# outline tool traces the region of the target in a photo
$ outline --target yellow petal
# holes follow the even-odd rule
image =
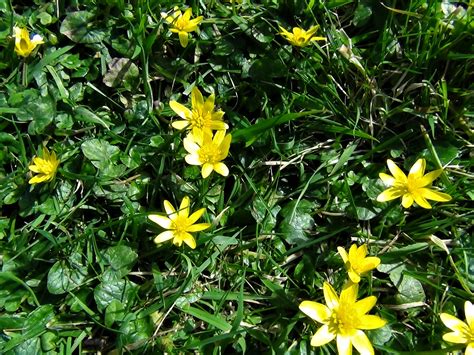
[[[360,322],[358,328],[366,330],[377,329],[382,327],[386,325],[387,321],[375,315],[362,315],[359,320]]]
[[[311,28],[306,31],[306,35],[310,37],[314,35],[317,31],[319,27],[319,25],[315,25],[317,26],[312,26]]]
[[[213,130],[225,130],[229,128],[229,126],[224,122],[220,121],[217,119],[213,117],[213,119],[210,124],[210,128]],[[222,111],[222,117],[224,113]],[[216,113],[212,114],[215,115],[215,114]]]
[[[169,104],[170,107],[177,115],[186,120],[189,120],[191,117],[192,119],[192,112],[188,108],[181,104],[175,101],[170,101]]]
[[[337,337],[337,345],[338,355],[352,355],[352,346],[351,339],[349,336],[345,336],[338,334]]]
[[[362,274],[369,271],[374,269],[380,264],[381,260],[377,257],[368,257],[364,259],[359,265],[358,271]]]
[[[218,147],[222,143],[225,137],[225,130],[219,130],[214,134],[213,143],[217,145]]]
[[[357,248],[357,255],[356,253],[357,259],[364,259],[366,257],[368,250],[367,251],[367,246],[368,245],[364,244]]]
[[[357,283],[347,283],[341,292],[340,297],[340,302],[346,302],[350,304],[354,304],[356,301],[359,287]]]
[[[213,164],[208,163],[204,163],[202,167],[201,173],[203,178],[207,178],[212,172],[214,169],[214,168]]]
[[[405,174],[392,160],[388,159],[387,161],[387,165],[390,171],[395,179],[400,182],[406,183],[407,181],[407,177]]]
[[[198,224],[194,224],[190,226],[185,230],[188,232],[198,232],[207,229],[212,225],[208,223],[200,223]]]
[[[188,43],[188,33],[183,31],[178,32],[180,43],[183,48],[187,47]]]
[[[382,180],[384,184],[388,186],[392,186],[395,182],[395,178],[393,176],[383,173],[379,173],[379,176],[381,180]]]
[[[360,330],[357,330],[355,334],[352,336],[351,341],[354,347],[358,350],[361,355],[372,355],[374,354],[374,350],[372,345],[370,341],[364,332]]]
[[[359,274],[351,267],[348,270],[348,275],[350,279],[353,283],[359,283],[361,279]]]
[[[445,193],[439,192],[435,190],[428,188],[420,188],[416,191],[426,199],[442,202],[446,202],[452,200],[451,196]]]
[[[44,174],[40,174],[33,177],[28,181],[30,185],[31,184],[35,184],[45,182],[49,180],[50,178],[49,176]]]
[[[189,121],[185,121],[181,120],[179,121],[173,121],[171,125],[172,125],[173,128],[180,130],[182,130],[190,126],[190,122]]]
[[[196,154],[190,154],[185,156],[185,160],[188,164],[192,165],[196,165],[197,166],[202,165],[202,163],[198,155]]]
[[[461,344],[465,344],[469,341],[468,340],[465,334],[457,332],[451,332],[443,335],[443,340],[452,343]]]
[[[196,30],[198,25],[202,22],[203,18],[203,16],[199,16],[194,19],[190,20],[188,24],[185,29],[189,32],[194,31]]]
[[[222,160],[225,159],[228,155],[232,137],[231,134],[227,134],[229,135],[226,135],[220,147],[221,151],[221,154],[219,158]]]
[[[154,238],[154,243],[158,244],[174,238],[174,234],[173,231],[164,231]]]
[[[424,187],[429,185],[444,171],[441,169],[439,169],[428,173],[419,179],[418,186]]]
[[[300,303],[299,308],[300,310],[312,319],[320,323],[327,323],[330,316],[331,316],[331,312],[328,307],[320,303],[315,302],[311,301],[304,301]]]
[[[470,301],[466,301],[464,305],[464,306],[466,321],[470,328],[474,330],[474,306]]]
[[[191,101],[193,109],[200,108],[204,105],[204,101],[203,97],[201,93],[197,87],[194,87],[192,90],[191,97]]]
[[[375,305],[378,299],[374,296],[369,296],[365,298],[360,300],[355,303],[355,307],[357,310],[358,314],[363,315],[371,310]]]
[[[190,138],[190,135],[187,136],[187,137],[183,139],[183,143],[185,150],[189,153],[193,154],[197,153],[200,149],[199,145]],[[200,165],[199,163],[198,165]]]
[[[227,166],[224,163],[220,162],[215,164],[214,165],[213,169],[219,174],[226,177],[227,176],[229,175],[229,170]]]
[[[31,171],[36,173],[40,173],[40,168],[36,165],[29,165],[29,170],[31,170]]]
[[[353,243],[349,249],[349,260],[351,261],[356,259],[357,257],[357,245]]]
[[[384,202],[392,200],[397,198],[403,195],[404,194],[404,190],[397,188],[392,187],[388,189],[387,189],[378,195],[376,200],[379,202]]]
[[[347,253],[343,247],[337,247],[338,252],[340,255],[345,265],[345,262],[346,264],[348,260],[348,256]]]
[[[474,355],[474,341],[471,341],[467,346],[465,351],[465,355]]]
[[[421,207],[427,209],[431,209],[432,207],[428,201],[420,194],[419,190],[416,190],[412,195],[416,203]]]
[[[411,207],[414,201],[414,196],[410,193],[405,193],[402,198],[402,205],[404,208],[408,208]]]
[[[164,200],[163,204],[164,206],[165,211],[168,216],[169,217],[175,215],[176,215],[176,211],[172,204],[167,200]]]
[[[323,325],[323,326],[319,328],[315,334],[313,336],[311,340],[311,346],[315,347],[324,345],[330,342],[336,337],[336,333],[330,332],[329,328],[327,325]]]
[[[409,176],[413,179],[420,179],[423,177],[425,169],[426,163],[425,159],[418,159],[415,163],[411,168],[409,172]]]
[[[281,32],[279,33],[282,35],[288,38],[293,36],[293,34],[286,30],[286,29],[279,25],[279,28]]]
[[[192,8],[190,7],[191,8],[187,8],[182,17],[183,17],[183,22],[188,22],[190,19],[192,15]]]
[[[324,281],[323,288],[323,292],[325,300],[326,305],[330,308],[328,309],[333,309],[338,306],[339,302],[339,298],[333,287],[328,283]]]
[[[451,315],[446,313],[442,313],[441,312],[440,317],[445,326],[452,330],[456,332],[462,333],[467,331],[468,333],[469,329],[466,323]]]
[[[211,94],[207,99],[205,103],[204,104],[204,110],[209,111],[207,112],[212,112],[214,109],[215,95],[213,94]],[[221,111],[218,111],[223,113],[221,114],[225,114]]]
[[[202,208],[198,210],[191,214],[192,215],[188,217],[188,222],[190,225],[195,223],[203,214],[205,212],[206,208]]]
[[[153,214],[152,215],[148,215],[148,218],[152,221],[160,226],[165,229],[170,229],[172,224],[172,221],[167,217],[159,215]]]
[[[190,198],[187,196],[185,196],[182,200],[179,208],[178,215],[178,216],[187,218],[189,215]]]
[[[191,234],[184,232],[182,236],[182,241],[188,245],[191,249],[195,249],[196,247],[196,243],[195,239]]]

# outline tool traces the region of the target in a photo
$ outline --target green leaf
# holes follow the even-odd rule
[[[107,265],[111,266],[104,274],[104,279],[116,280],[121,278],[128,274],[132,269],[139,255],[129,247],[124,245],[119,245],[117,246],[108,248],[105,252],[103,256]]]
[[[106,34],[105,30],[96,27],[94,22],[95,16],[92,12],[84,11],[78,11],[76,12],[70,12],[63,21],[60,28],[60,33],[66,36],[74,42],[79,43],[99,43],[105,38]]]
[[[110,167],[115,162],[119,159],[120,149],[104,140],[98,139],[92,139],[82,143],[81,148],[83,153],[92,163],[96,167],[101,170],[104,170]]]
[[[354,15],[353,22],[356,27],[359,27],[365,25],[371,17],[373,10],[372,11],[373,0],[361,0],[358,5],[354,13]]]
[[[53,294],[62,294],[73,290],[81,285],[84,281],[87,275],[87,268],[81,264],[81,255],[75,252],[69,259],[69,261],[58,261],[52,266],[48,273],[47,287],[49,292]]]
[[[119,301],[115,299],[110,302],[105,311],[105,315],[104,318],[105,324],[107,327],[111,327],[114,323],[118,321],[118,322],[122,321],[126,313],[123,304]]]
[[[109,62],[109,70],[104,76],[103,80],[104,84],[110,87],[114,87],[123,86],[126,90],[131,90],[136,87],[138,76],[139,78],[139,70],[137,66],[129,59],[125,58],[114,58],[110,64]]]
[[[130,306],[136,293],[138,286],[132,282],[124,279],[118,280],[109,280],[100,284],[95,288],[94,293],[94,298],[96,302],[98,309],[101,311],[105,310],[110,303],[114,300],[118,300],[126,307]]]
[[[74,108],[74,119],[80,121],[86,122],[88,123],[99,124],[108,129],[109,129],[111,123],[103,119],[87,108],[83,106],[78,106]]]
[[[37,89],[29,89],[24,91],[12,94],[9,100],[9,104],[17,108],[16,115],[19,121],[31,121],[28,128],[28,134],[41,134],[49,124],[51,124],[56,114],[56,103],[50,95],[42,96]]]
[[[290,244],[299,244],[308,241],[307,232],[309,230],[314,226],[314,220],[310,214],[314,208],[314,204],[306,200],[294,200],[290,202],[281,210],[281,214],[284,218],[280,225],[280,227],[284,240]]]
[[[390,279],[399,292],[395,297],[398,304],[404,304],[418,302],[424,302],[426,297],[421,282],[411,276],[404,273],[407,267],[403,264],[381,264],[377,269],[378,271],[388,273]]]
[[[213,315],[203,310],[193,307],[189,306],[182,308],[182,311],[199,319],[223,331],[227,332],[231,330],[232,326],[219,316]]]
[[[37,349],[32,353],[38,353],[40,342],[38,336],[44,332],[48,323],[53,320],[54,316],[55,316],[52,305],[44,305],[37,308],[28,315],[21,335],[16,336],[12,338],[2,346],[0,344],[0,349],[4,353],[18,346],[20,346],[15,353],[30,354],[33,349]],[[33,340],[33,344],[29,342]]]
[[[134,349],[137,349],[141,347],[141,345],[146,345],[147,340],[149,340],[152,335],[153,331],[153,327],[149,318],[150,317],[146,317],[140,318],[134,316],[132,317],[128,317],[123,323],[119,330],[119,334],[118,343],[120,347],[124,347],[129,344],[133,344]]]

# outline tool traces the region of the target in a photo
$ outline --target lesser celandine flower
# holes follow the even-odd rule
[[[208,129],[202,130],[198,129],[194,129],[183,139],[184,147],[189,154],[185,157],[186,162],[191,165],[202,166],[201,172],[203,178],[207,178],[214,170],[222,176],[227,176],[229,173],[229,169],[222,161],[227,157],[229,150],[231,139],[231,134],[226,134],[225,130],[220,130],[215,132],[214,136],[212,135],[212,131]]]
[[[176,6],[172,15],[168,15],[167,13],[161,13],[161,16],[173,27],[169,30],[174,33],[178,33],[181,46],[186,47],[188,43],[188,39],[189,33],[197,30],[198,26],[203,19],[203,17],[199,16],[194,19],[191,19],[192,13],[192,8],[188,8],[183,14]]]
[[[358,283],[360,280],[362,275],[375,268],[380,264],[380,259],[377,257],[366,257],[367,253],[367,246],[365,243],[358,248],[356,244],[352,244],[347,254],[346,250],[342,247],[338,247],[337,249],[342,259],[345,264],[350,280],[354,283]]]
[[[421,207],[431,210],[431,204],[426,200],[432,200],[442,202],[446,202],[451,200],[451,195],[434,190],[430,188],[431,183],[442,173],[442,169],[440,169],[424,174],[426,165],[425,159],[418,159],[411,168],[407,177],[405,174],[392,160],[388,159],[387,162],[388,167],[393,176],[383,173],[378,174],[380,178],[389,188],[377,196],[377,201],[383,202],[402,197],[402,206],[407,209],[415,202]]]
[[[205,101],[201,93],[198,88],[194,87],[191,93],[191,102],[192,108],[191,110],[176,101],[170,101],[169,105],[177,115],[184,119],[172,122],[173,127],[180,130],[185,129],[190,129],[194,128],[216,130],[224,130],[228,128],[228,125],[223,120],[224,112],[220,110],[215,112],[215,95],[211,94]]]
[[[339,298],[330,283],[324,282],[323,289],[326,305],[311,301],[303,301],[299,306],[300,310],[315,321],[323,324],[312,337],[311,342],[311,346],[323,346],[336,338],[337,346],[339,355],[348,355],[352,354],[352,345],[362,354],[374,354],[373,346],[363,330],[377,329],[383,327],[387,322],[380,317],[373,315],[365,314],[372,309],[377,300],[375,296],[370,296],[358,301],[357,302],[358,284],[348,283],[341,293]]]
[[[43,147],[42,156],[33,158],[33,164],[29,165],[29,169],[34,173],[38,173],[29,180],[29,184],[35,184],[39,183],[46,182],[53,180],[56,174],[60,161],[58,160],[54,151],[50,153],[46,147]]]
[[[325,37],[314,36],[319,27],[318,25],[312,27],[307,31],[299,27],[293,27],[292,33],[283,28],[284,27],[279,26],[281,32],[279,33],[287,39],[291,44],[295,46],[302,47],[306,46],[312,42],[320,40],[326,41]]]
[[[202,208],[198,210],[190,215],[190,199],[186,195],[183,199],[177,212],[169,201],[165,200],[164,202],[164,206],[167,216],[152,214],[147,217],[151,220],[167,230],[155,237],[154,242],[158,244],[166,241],[172,239],[174,244],[178,246],[181,246],[183,242],[193,249],[196,247],[196,241],[191,233],[204,230],[212,226],[208,223],[194,223],[202,216],[206,209]]]
[[[38,45],[44,43],[43,39],[40,35],[36,34],[30,40],[30,34],[26,28],[20,28],[14,25],[13,31],[13,35],[15,39],[15,52],[20,56],[24,57],[28,57]]]
[[[467,345],[465,353],[467,355],[474,355],[474,305],[470,301],[466,301],[464,305],[465,314],[466,322],[461,321],[461,320],[449,314],[445,313],[441,313],[440,317],[445,326],[452,330],[452,332],[443,335],[443,340],[448,342]]]

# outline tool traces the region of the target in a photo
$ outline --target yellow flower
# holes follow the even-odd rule
[[[201,93],[198,88],[194,87],[191,93],[191,97],[192,111],[176,101],[170,101],[169,105],[175,113],[184,120],[173,121],[172,126],[175,128],[181,130],[185,128],[189,129],[196,128],[202,129],[221,130],[228,129],[228,125],[223,121],[224,112],[220,110],[218,111],[214,111],[215,105],[214,106],[215,95],[211,94],[205,101]]]
[[[205,230],[211,226],[209,223],[194,223],[202,216],[206,209],[202,208],[198,210],[190,215],[190,199],[186,195],[183,199],[177,212],[168,200],[164,200],[164,207],[167,217],[161,215],[153,214],[149,215],[148,218],[162,227],[167,230],[155,237],[154,242],[158,244],[173,238],[173,243],[178,246],[181,246],[183,242],[193,249],[196,247],[196,242],[192,234],[189,233]]]
[[[361,300],[357,301],[358,284],[349,283],[342,291],[339,298],[332,286],[328,282],[324,282],[323,289],[326,305],[311,301],[304,301],[299,305],[299,309],[309,317],[318,322],[323,324],[313,336],[311,340],[311,346],[323,346],[336,338],[338,351],[339,355],[348,355],[352,354],[352,345],[362,354],[374,354],[373,346],[363,330],[377,329],[383,327],[387,322],[380,317],[373,315],[365,314],[372,309],[377,300],[375,296],[370,296]]]
[[[29,31],[25,28],[20,28],[14,25],[13,31],[13,35],[15,39],[15,52],[20,56],[24,57],[28,57],[32,52],[39,44],[43,44],[44,42],[41,36],[37,34],[30,39]]]
[[[425,175],[426,160],[419,158],[411,168],[407,177],[405,174],[392,160],[388,159],[387,162],[388,167],[393,176],[383,173],[379,174],[380,179],[387,185],[391,187],[379,194],[376,201],[383,202],[402,197],[402,207],[409,208],[415,202],[421,207],[431,210],[431,205],[427,200],[446,202],[451,200],[451,196],[447,194],[434,190],[430,188],[431,183],[442,173],[442,169],[435,170]]]
[[[365,244],[359,247],[358,248],[356,244],[352,244],[349,250],[348,254],[343,247],[338,247],[337,249],[344,262],[347,269],[350,280],[354,283],[360,282],[361,276],[371,270],[377,267],[380,263],[380,259],[377,257],[366,257],[367,253],[367,245]]]
[[[54,151],[50,153],[46,147],[43,147],[42,157],[33,157],[33,164],[29,165],[29,169],[34,173],[38,173],[39,174],[34,176],[29,180],[29,184],[35,184],[43,182],[47,182],[53,180],[56,174],[60,161],[58,160]]]
[[[293,27],[293,33],[291,33],[285,29],[283,27],[279,26],[281,32],[279,33],[287,39],[291,44],[295,46],[302,47],[306,46],[314,41],[321,40],[326,41],[325,37],[314,36],[319,27],[318,25],[312,27],[307,31],[301,28],[297,27]]]
[[[445,313],[441,313],[440,317],[445,326],[452,330],[452,332],[443,335],[443,340],[453,343],[462,344],[466,344],[467,346],[465,354],[468,355],[474,355],[474,305],[470,301],[466,301],[464,305],[465,314],[466,322],[463,322],[457,318],[449,314]]]
[[[189,154],[185,158],[186,162],[191,165],[195,165],[202,166],[201,172],[203,178],[207,178],[214,170],[222,176],[226,176],[230,173],[228,167],[222,162],[228,155],[231,139],[231,134],[226,134],[225,130],[216,131],[213,137],[211,130],[207,129],[203,130],[198,129],[194,129],[183,139],[184,147]]]
[[[186,47],[188,43],[188,34],[197,30],[198,26],[203,19],[203,17],[199,16],[191,20],[192,12],[192,8],[188,8],[183,14],[176,6],[172,15],[168,15],[167,13],[161,13],[162,18],[164,18],[172,27],[170,31],[174,33],[178,33],[181,46]]]

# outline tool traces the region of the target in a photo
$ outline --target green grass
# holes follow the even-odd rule
[[[407,1],[265,1],[242,0],[242,4],[214,0],[185,2],[104,0],[15,2],[0,0],[0,354],[137,353],[201,353],[336,354],[336,342],[314,349],[309,341],[319,326],[297,308],[303,299],[324,303],[322,284],[328,280],[339,293],[348,277],[336,247],[364,243],[383,263],[360,282],[359,298],[377,296],[377,305],[371,312],[389,321],[385,327],[367,332],[378,354],[440,354],[464,348],[441,340],[448,330],[438,317],[443,311],[464,319],[463,302],[474,301],[474,243],[472,237],[472,149],[474,104],[473,13],[467,2]],[[172,128],[170,122],[177,118],[167,103],[173,99],[188,106],[191,88],[198,87],[206,97],[213,93],[233,136],[229,157],[225,161],[231,173],[225,178],[215,173],[203,181],[198,168],[185,164],[184,133]],[[406,172],[418,158],[426,159],[428,172],[443,167],[445,172],[433,184],[454,198],[448,203],[435,203],[431,211],[415,206],[404,210],[399,199],[383,204],[375,200],[384,187],[377,174],[388,171],[385,160],[392,159]],[[152,241],[163,230],[146,219],[149,213],[162,213],[164,199],[176,206],[186,194],[193,202],[192,209],[207,208],[201,221],[212,223],[212,228],[197,234],[197,249]],[[192,6],[194,15],[205,18],[184,49],[159,12]],[[29,166],[44,144],[62,160],[56,178],[51,182],[29,186]],[[319,34],[328,38],[303,48],[292,47],[279,33],[278,26],[307,28],[320,24]],[[25,61],[14,52],[13,25],[41,34],[46,41]]]

